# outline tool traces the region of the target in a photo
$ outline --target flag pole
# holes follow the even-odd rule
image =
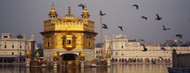
[[[101,29],[101,54],[104,55],[102,53],[103,49],[102,51],[102,16],[100,17]],[[103,57],[102,55],[102,59]]]

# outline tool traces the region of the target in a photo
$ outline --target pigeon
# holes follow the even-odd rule
[[[165,60],[160,56],[158,57],[162,59],[160,60]]]
[[[83,11],[84,9],[84,5],[83,4],[79,4],[78,7],[82,7]]]
[[[176,34],[176,37],[180,38],[181,40],[182,38],[182,34]]]
[[[141,18],[147,20],[147,17],[143,16],[141,16]]]
[[[166,50],[166,49],[162,47],[161,50],[167,51]]]
[[[122,26],[118,26],[118,29],[119,27],[122,32],[123,30]]]
[[[145,45],[143,45],[144,50],[142,51],[147,51],[147,47],[146,49]]]
[[[105,24],[104,23],[102,28],[107,29],[108,29],[107,25]]]
[[[144,43],[145,40],[140,38],[139,41],[143,41]]]
[[[163,18],[161,17],[157,14],[155,15],[158,17],[154,19],[157,20],[161,20]]]
[[[106,15],[106,13],[102,13],[101,9],[100,11],[100,14],[98,15],[102,16]]]
[[[164,24],[163,26],[163,30],[165,31],[166,30],[170,30],[170,28],[165,28]]]
[[[139,7],[137,4],[133,4],[135,5],[132,5],[132,7],[136,7],[137,11]]]

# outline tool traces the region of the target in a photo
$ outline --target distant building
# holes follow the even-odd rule
[[[24,62],[25,57],[25,53],[28,48],[31,52],[32,53],[34,53],[34,43],[35,43],[34,39],[34,35],[31,35],[31,39],[28,39],[25,35],[21,36],[23,35],[17,35],[16,39],[13,34],[9,33],[2,33],[0,40],[0,63],[15,62]]]
[[[101,48],[96,47],[94,50],[94,59],[98,59],[98,56],[101,51]]]
[[[127,35],[118,35],[114,36],[113,34],[112,40],[110,37],[105,36],[104,55],[104,56],[107,54],[105,54],[108,49],[110,49],[112,54],[111,57],[112,57],[112,61],[115,62],[139,62],[146,63],[157,62],[164,61],[169,63],[173,62],[171,61],[172,59],[172,50],[175,49],[177,50],[177,53],[190,53],[190,47],[182,47],[178,46],[174,47],[166,46],[162,46],[159,44],[149,44],[145,45],[145,48],[147,48],[147,51],[144,51],[144,48],[139,41],[135,40],[128,40],[126,36]]]

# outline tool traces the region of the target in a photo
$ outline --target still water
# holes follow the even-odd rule
[[[138,65],[132,64],[113,64],[112,66],[108,68],[104,67],[94,68],[25,68],[24,65],[0,65],[0,73],[168,73],[167,68],[168,67],[172,66],[170,65],[163,65],[147,64],[136,64]]]

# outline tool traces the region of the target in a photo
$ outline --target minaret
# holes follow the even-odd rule
[[[52,2],[52,7],[49,14],[47,15],[49,15],[49,19],[52,19],[57,18],[58,14],[57,14],[55,9],[54,6],[54,2]]]
[[[81,16],[82,16],[83,19],[87,19],[91,16],[90,15],[86,7],[86,5],[85,3],[84,9]]]

